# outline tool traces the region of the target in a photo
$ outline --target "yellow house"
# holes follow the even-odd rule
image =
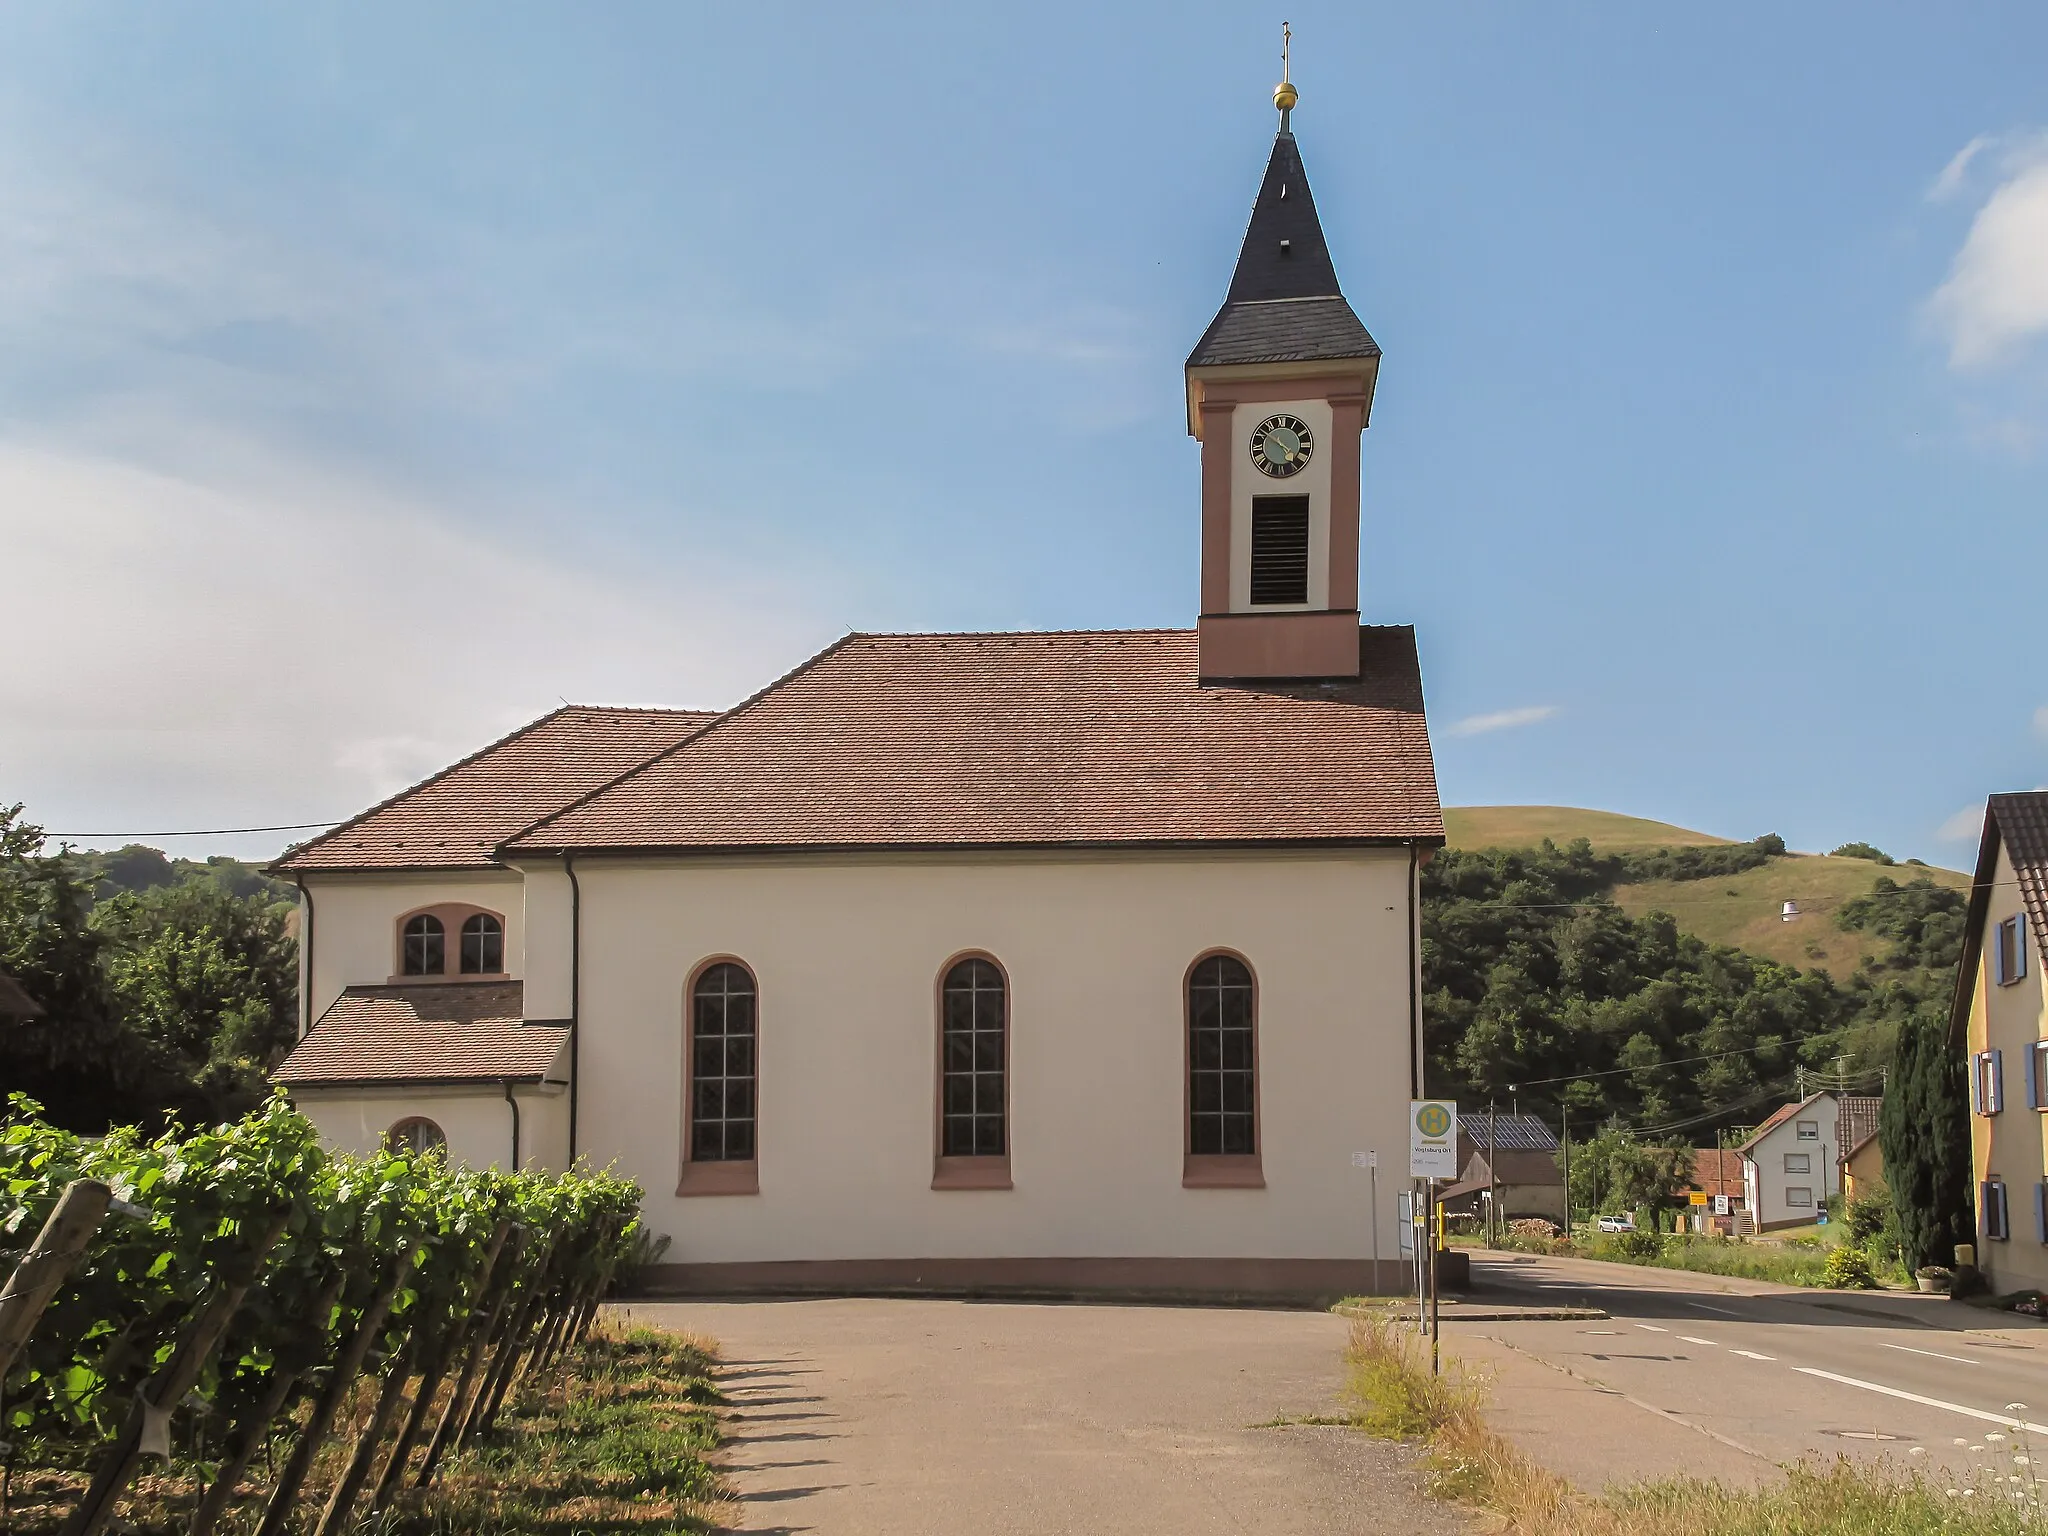
[[[1872,1131],[1848,1151],[1842,1162],[1842,1188],[1845,1199],[1850,1201],[1881,1192],[1885,1186],[1880,1138],[1876,1131]]]
[[[1952,1035],[1968,1052],[1979,1263],[1995,1291],[2048,1286],[2048,1156],[2044,1156],[2044,1111],[2048,1111],[2048,995],[2042,976],[2048,965],[2048,791],[1993,795],[1988,800],[1952,1017]]]

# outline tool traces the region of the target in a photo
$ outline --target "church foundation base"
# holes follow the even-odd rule
[[[1405,1260],[1381,1259],[1375,1276],[1373,1260],[1200,1258],[944,1258],[660,1264],[645,1270],[640,1294],[649,1297],[891,1296],[899,1295],[1036,1299],[1096,1299],[1252,1305],[1326,1306],[1347,1295],[1402,1295],[1412,1291],[1412,1270]]]

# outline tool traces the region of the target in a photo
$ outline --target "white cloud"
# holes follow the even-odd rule
[[[1942,823],[1937,834],[1941,840],[1951,842],[1964,842],[1975,841],[1981,834],[1984,817],[1984,807],[1982,803],[1975,803],[1959,810]]]
[[[1454,736],[1472,736],[1522,727],[1543,721],[1559,713],[1559,707],[1554,705],[1536,705],[1516,708],[1466,717],[1450,725],[1447,733]]]
[[[802,578],[791,589],[696,558],[687,570],[637,570],[587,547],[562,552],[480,534],[434,507],[294,464],[216,484],[67,449],[0,443],[0,549],[6,549],[7,665],[0,674],[0,800],[26,799],[33,819],[56,830],[111,831],[302,822],[350,813],[566,699],[581,702],[717,706],[741,697],[827,639],[832,628],[806,616]],[[274,850],[285,838],[272,836],[242,845],[250,852]]]
[[[2002,179],[1976,215],[1945,281],[1930,299],[1930,313],[1949,341],[1951,365],[1962,370],[1994,362],[2018,343],[2048,330],[2048,137],[2037,136],[2013,147],[2005,156]],[[1951,165],[1958,186],[1972,151],[1968,147]],[[1938,192],[1950,178],[1946,169],[1935,185]]]
[[[1945,201],[1960,191],[1970,166],[1980,153],[1994,142],[1990,135],[1978,135],[1966,144],[1944,167],[1930,187],[1927,195],[1930,201]]]

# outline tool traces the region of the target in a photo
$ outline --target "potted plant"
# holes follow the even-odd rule
[[[1936,1265],[1924,1265],[1914,1272],[1918,1290],[1925,1293],[1941,1293],[1948,1290],[1953,1280],[1953,1273],[1950,1269]]]

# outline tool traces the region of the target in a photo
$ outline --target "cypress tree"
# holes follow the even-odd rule
[[[1879,1119],[1885,1179],[1893,1197],[1909,1267],[1952,1264],[1954,1245],[1974,1241],[1975,1225],[1971,1197],[1971,1148],[1965,1072],[1961,1054],[1949,1046],[1947,1018],[1927,1009],[1901,1023],[1894,1065]]]

